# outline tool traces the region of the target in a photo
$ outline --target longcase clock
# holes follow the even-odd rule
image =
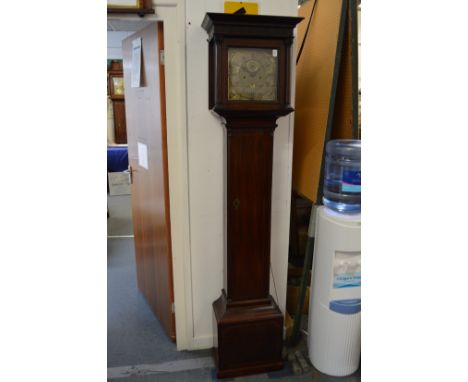
[[[277,118],[291,113],[290,98],[291,47],[295,25],[303,19],[298,17],[288,17],[207,13],[202,24],[209,36],[209,109],[221,116],[227,132],[227,251],[225,283],[221,295],[213,304],[217,330],[216,364],[218,378],[230,377],[282,369],[283,315],[269,292],[270,250],[270,233],[273,141]]]
[[[113,104],[114,124],[115,138],[115,142],[119,144],[126,144],[127,142],[126,122],[125,111],[124,86],[123,77],[123,69],[121,61],[112,61],[110,69],[108,71],[108,92]]]

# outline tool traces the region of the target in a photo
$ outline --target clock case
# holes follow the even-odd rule
[[[201,26],[208,32],[209,52],[209,109],[224,117],[237,116],[239,111],[246,115],[258,116],[259,113],[278,117],[294,111],[290,105],[291,46],[294,38],[294,26],[303,19],[296,17],[266,16],[254,15],[240,15],[216,13],[207,13]],[[278,93],[276,101],[248,101],[228,100],[228,51],[230,47],[243,48],[265,48],[278,50],[278,74],[277,89]]]
[[[293,111],[290,102],[290,74],[292,62],[291,47],[294,37],[294,28],[303,18],[291,17],[207,13],[202,24],[209,37],[209,109],[222,116],[227,132],[227,170],[227,243],[224,285],[221,295],[213,304],[216,332],[215,358],[218,378],[232,377],[281,369],[283,365],[282,357],[283,335],[283,316],[274,299],[269,293],[270,269],[271,194],[274,132],[277,118]],[[228,51],[229,47],[244,48],[265,48],[277,50],[278,58],[277,101],[228,100]]]

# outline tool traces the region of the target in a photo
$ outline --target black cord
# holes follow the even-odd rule
[[[274,276],[272,271],[271,262],[270,264],[270,268],[271,276],[273,281],[275,293],[277,303],[279,301],[278,298],[276,287]]]
[[[303,50],[310,26],[311,22],[314,12],[318,0],[315,0],[313,5],[308,23],[307,28],[305,32],[304,37],[299,50],[296,60],[296,66],[298,63]]]

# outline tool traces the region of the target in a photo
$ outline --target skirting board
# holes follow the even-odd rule
[[[190,349],[188,350],[197,350],[213,348],[214,346],[214,337],[215,336],[212,335],[208,336],[203,336],[193,337],[190,345]]]
[[[208,335],[210,336],[203,336],[193,337],[190,346],[188,350],[197,350],[208,349],[214,347],[215,339],[213,335]],[[286,328],[287,327],[283,326],[283,339],[287,338],[286,337]]]

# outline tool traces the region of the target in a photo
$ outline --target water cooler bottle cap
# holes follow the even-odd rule
[[[340,139],[338,140],[331,140],[327,142],[326,147],[326,152],[331,155],[334,155],[346,157],[350,159],[356,160],[361,158],[361,140],[347,139]]]

